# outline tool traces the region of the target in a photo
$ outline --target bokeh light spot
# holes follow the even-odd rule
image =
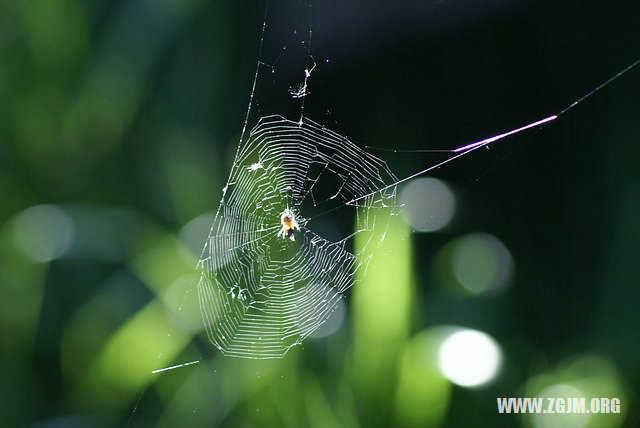
[[[502,287],[511,279],[514,268],[513,259],[509,251],[502,242],[495,237],[485,233],[478,233],[464,236],[455,241],[451,257],[451,267],[453,275],[462,287],[475,294]]]
[[[610,413],[593,413],[591,407],[592,397],[600,404],[600,397],[609,400],[613,398],[618,398],[622,404],[627,401],[627,394],[620,373],[614,364],[602,356],[590,354],[581,354],[572,356],[558,364],[556,368],[541,373],[529,379],[525,387],[524,397],[542,397],[546,406],[552,401],[548,398],[554,398],[551,409],[556,413],[538,414],[533,413],[528,415],[528,424],[535,427],[546,428],[569,427],[595,427],[612,428],[634,424],[624,423],[627,413],[623,404],[618,409],[619,413],[613,413],[613,409],[609,406]],[[588,414],[581,411],[584,404],[584,411],[592,411]]]
[[[188,249],[192,256],[200,256],[207,237],[211,230],[214,219],[213,213],[205,213],[195,218],[184,225],[179,231],[178,236],[182,244]],[[189,259],[190,262],[191,257]]]
[[[486,334],[477,330],[466,329],[455,332],[444,339],[438,351],[438,366],[441,373],[452,382],[458,385],[466,387],[476,387],[489,382],[495,377],[502,363],[502,352],[495,340]]]
[[[447,184],[440,180],[432,178],[420,178],[411,181],[404,187],[400,193],[400,201],[404,205],[405,218],[409,225],[416,230],[422,232],[431,232],[439,230],[447,226],[451,220],[453,216],[455,208],[455,197]]]
[[[343,322],[345,316],[346,310],[346,306],[343,299],[339,299],[336,303],[336,307],[326,321],[315,331],[309,337],[316,338],[320,338],[329,336],[335,333],[339,329]]]
[[[575,399],[585,398],[585,410],[589,409],[589,400],[582,391],[568,384],[556,384],[545,388],[538,396],[544,398],[543,402],[544,404],[543,409],[548,410],[549,398],[554,399],[552,410],[556,413],[547,414],[543,413],[533,414],[533,425],[540,428],[558,428],[565,427],[580,428],[586,426],[590,419],[591,415],[586,413],[573,413],[581,409],[571,409]]]
[[[72,246],[75,240],[76,228],[74,221],[64,209],[54,205],[39,205],[25,209],[16,217],[13,227],[13,238],[18,249],[27,257],[36,261],[48,261],[64,256]]]
[[[200,331],[203,327],[202,319],[199,312],[196,287],[198,279],[195,273],[181,276],[177,279],[168,287],[163,296],[163,301],[165,304],[165,310],[169,320],[172,320],[178,327],[187,332],[194,333]]]

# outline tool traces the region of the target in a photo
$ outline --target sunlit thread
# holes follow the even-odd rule
[[[345,204],[351,205],[355,202],[395,186],[437,168],[490,143],[525,130],[554,120],[596,93],[640,64],[640,58],[620,71],[572,103],[557,114],[522,127],[493,137],[463,146],[453,150],[457,155],[430,167],[420,171],[405,178],[375,191],[350,200]]]
[[[453,152],[458,153],[458,154],[441,162],[427,168],[389,185],[377,190],[353,199],[347,202],[347,206],[357,201],[396,186],[402,183],[440,167],[452,161],[473,151],[490,143],[525,130],[556,119],[558,115],[553,115],[535,122],[502,134],[497,135],[453,150]]]
[[[488,138],[454,149],[434,150],[430,149],[420,150],[406,149],[408,150],[400,149],[388,149],[379,147],[365,146],[368,148],[379,150],[396,152],[419,153],[423,152],[434,153],[459,153],[477,146],[486,145],[506,137],[542,124],[557,119],[558,115],[554,115],[549,117],[513,130]]]
[[[638,59],[587,93],[560,111],[553,119],[547,118],[547,119],[552,120],[562,115],[573,108],[605,87],[640,64],[640,59]],[[463,147],[454,150],[446,149],[390,149],[381,147],[365,146],[365,148],[398,153],[448,153],[462,151]],[[483,143],[483,142],[487,144],[495,140],[490,141],[485,140],[465,146],[467,148],[474,145]],[[528,126],[536,126],[536,124],[543,124],[546,119]]]
[[[154,374],[179,368],[180,368],[196,364],[200,362],[200,360],[196,360],[194,361],[188,362],[172,366],[154,370],[151,371],[152,374]]]
[[[569,110],[573,108],[586,99],[590,97],[600,90],[608,85],[612,82],[628,72],[639,64],[640,64],[640,58],[634,62],[617,73],[580,98],[574,102],[558,113],[558,117]]]
[[[454,149],[453,152],[457,153],[468,150],[474,147],[479,146],[486,145],[490,143],[501,139],[506,137],[542,124],[557,119],[558,115],[553,115],[546,118],[513,130],[505,133],[501,134],[473,143]]]

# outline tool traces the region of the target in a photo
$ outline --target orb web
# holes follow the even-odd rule
[[[279,358],[316,330],[333,313],[346,290],[353,285],[356,271],[366,268],[374,251],[384,239],[390,217],[396,214],[396,178],[383,161],[361,149],[346,138],[304,117],[295,122],[278,115],[262,117],[239,148],[216,216],[199,264],[201,271],[198,287],[199,304],[209,341],[226,355],[250,358]],[[293,212],[301,230],[293,232],[295,240],[278,238],[281,215],[287,208]],[[328,212],[335,216],[342,227],[342,235],[337,227],[327,236],[323,236],[322,220]],[[365,239],[359,240],[358,251],[353,250],[352,237],[366,233]]]

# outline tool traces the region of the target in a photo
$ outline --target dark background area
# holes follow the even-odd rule
[[[552,384],[572,385],[589,396],[622,396],[622,415],[596,415],[585,426],[634,426],[640,419],[637,394],[640,383],[640,190],[640,69],[634,69],[544,127],[476,151],[432,173],[452,187],[458,203],[453,222],[440,232],[409,234],[413,295],[405,315],[411,322],[382,366],[368,363],[357,348],[358,331],[348,299],[346,317],[332,336],[310,340],[275,363],[232,361],[215,353],[198,327],[199,309],[184,304],[198,253],[221,195],[244,124],[258,58],[261,62],[248,121],[249,130],[262,115],[279,113],[297,120],[301,100],[293,100],[287,90],[315,60],[303,114],[359,144],[394,149],[450,149],[556,114],[640,57],[640,8],[636,2],[534,1],[271,2],[266,15],[261,2],[50,0],[0,3],[0,368],[0,419],[8,426],[182,425],[187,426],[415,426],[554,425],[549,420],[497,414],[495,397],[534,396]],[[424,401],[419,384],[410,405],[435,408],[423,421],[399,404],[407,356],[418,339],[440,325],[464,326],[489,333],[503,349],[503,367],[493,383],[474,390],[448,384],[432,388]],[[437,274],[438,254],[454,239],[478,231],[496,236],[514,257],[514,276],[504,289],[485,295],[470,295],[447,286]],[[443,159],[439,154],[377,152],[401,178]],[[148,375],[150,369],[198,359],[203,362],[159,376]]]

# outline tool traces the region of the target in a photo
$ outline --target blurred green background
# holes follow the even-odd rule
[[[439,181],[418,181],[398,189],[409,203],[428,201],[434,187],[453,216],[446,226],[427,233],[416,223],[443,204],[419,207],[392,222],[390,235],[364,278],[320,332],[280,360],[250,361],[222,357],[206,342],[195,298],[195,263],[211,223],[243,126],[258,58],[261,62],[248,127],[264,114],[300,115],[300,100],[292,100],[287,88],[302,80],[304,67],[315,61],[304,114],[360,144],[395,149],[449,149],[556,113],[639,57],[640,8],[636,2],[547,1],[271,2],[262,50],[259,42],[265,11],[263,2],[212,2],[201,0],[123,0],[117,1],[11,0],[0,2],[0,418],[2,426],[318,426],[635,426],[639,423],[640,341],[640,71],[635,69],[542,130],[479,151],[430,175]],[[495,397],[546,396],[621,397],[621,415],[499,415]],[[379,152],[400,178],[441,160],[433,154]],[[452,334],[476,330],[485,354]],[[195,360],[201,363],[156,375],[151,370]]]

